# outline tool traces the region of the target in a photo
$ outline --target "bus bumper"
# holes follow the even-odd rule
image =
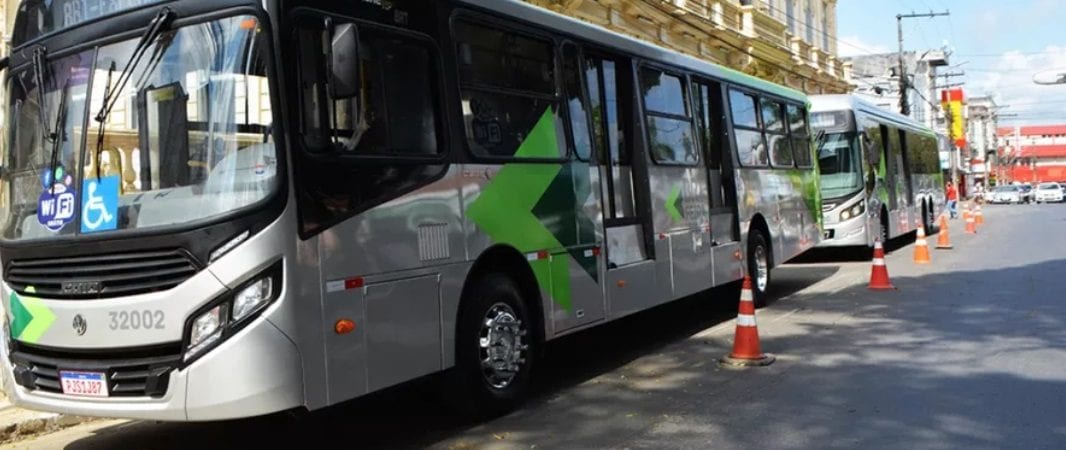
[[[817,247],[821,248],[836,247],[869,246],[870,242],[867,232],[867,219],[865,215],[861,215],[858,217],[852,218],[846,221],[833,224],[825,224],[824,229],[826,234]]]
[[[267,319],[261,318],[188,366],[171,371],[166,394],[158,398],[135,397],[86,398],[28,389],[14,382],[13,366],[9,358],[4,358],[4,387],[12,404],[23,408],[74,415],[169,421],[203,421],[232,419],[262,415],[298,407],[303,404],[303,388],[300,356],[294,343]]]

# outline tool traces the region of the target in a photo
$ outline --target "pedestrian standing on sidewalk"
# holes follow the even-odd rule
[[[949,181],[946,187],[946,198],[948,205],[951,220],[957,217],[958,192],[953,182]]]

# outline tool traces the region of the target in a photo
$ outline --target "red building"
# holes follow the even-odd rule
[[[1032,183],[1053,181],[1066,183],[1066,125],[1045,125],[1041,126],[999,127],[997,134],[1000,144],[998,150],[998,160],[994,168],[994,173],[999,183],[1024,182]]]

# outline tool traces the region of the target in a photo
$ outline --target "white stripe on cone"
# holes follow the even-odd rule
[[[754,315],[738,314],[737,319],[737,325],[744,327],[756,327],[756,319]]]
[[[876,265],[881,266],[885,265],[885,260],[882,258],[874,258],[873,260],[873,264]]]
[[[751,291],[747,289],[743,289],[741,292],[740,299],[741,302],[753,302],[753,295]]]

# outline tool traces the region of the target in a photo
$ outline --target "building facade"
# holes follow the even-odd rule
[[[966,124],[968,148],[962,150],[963,154],[963,163],[969,163],[969,170],[974,182],[989,186],[996,176],[989,170],[990,162],[995,160],[997,154],[998,142],[997,104],[991,96],[980,96],[966,99]]]
[[[998,183],[1015,183],[1066,182],[1066,125],[1045,125],[1036,126],[1000,127],[997,134],[1000,145],[994,171]]]
[[[836,0],[524,0],[531,3],[635,37],[812,94],[850,92],[846,74],[847,67],[836,57]]]

